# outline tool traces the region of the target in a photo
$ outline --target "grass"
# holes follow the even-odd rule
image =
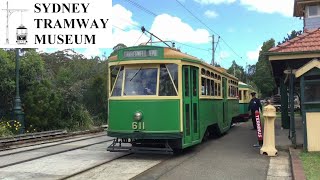
[[[320,152],[312,152],[306,153],[308,152],[302,152],[300,155],[300,157],[302,161],[303,166],[306,177],[309,180],[319,180],[320,178]]]

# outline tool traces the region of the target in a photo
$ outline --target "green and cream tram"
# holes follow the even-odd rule
[[[220,134],[229,130],[232,118],[238,115],[239,110],[238,91],[238,79],[231,75],[221,68],[214,67],[194,57],[173,48],[156,46],[137,46],[118,50],[116,54],[108,58],[109,66],[109,106],[108,135],[115,138],[112,144],[108,147],[108,151],[121,151],[141,153],[145,152],[150,153],[173,153],[174,150],[180,150],[201,143],[203,138],[211,134]]]

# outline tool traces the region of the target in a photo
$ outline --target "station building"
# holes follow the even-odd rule
[[[291,140],[293,145],[297,146],[296,124],[294,108],[294,98],[297,94],[300,99],[301,114],[302,118],[303,140],[303,144],[304,150],[311,151],[320,151],[320,1],[316,0],[295,0],[293,16],[303,18],[303,33],[300,35],[292,39],[269,50],[268,55],[272,68],[274,78],[278,87],[280,87],[281,101],[281,115],[282,127],[286,129],[290,129],[289,137]]]

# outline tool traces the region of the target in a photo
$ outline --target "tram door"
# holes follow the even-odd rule
[[[194,141],[199,140],[200,136],[199,129],[199,115],[198,111],[199,93],[198,86],[199,82],[198,75],[198,68],[191,66],[183,66],[183,118],[184,124],[184,144],[188,144],[193,142]]]
[[[228,100],[227,94],[228,90],[227,85],[227,79],[223,77],[222,80],[222,88],[223,104],[223,126],[225,127],[227,125],[228,119],[227,120],[228,116],[228,103],[227,98]]]

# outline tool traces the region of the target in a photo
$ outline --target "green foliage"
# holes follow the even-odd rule
[[[1,121],[0,124],[0,137],[4,137],[11,136],[14,134],[10,131],[10,126],[12,125],[8,126],[10,125],[6,122],[8,121]]]
[[[16,120],[2,120],[0,123],[0,137],[4,137],[11,136],[15,134],[18,134],[21,127],[21,123]]]
[[[304,32],[300,31],[302,30],[298,31],[292,30],[290,34],[287,34],[287,37],[283,37],[285,38],[281,41],[283,42],[278,42],[278,45],[282,44],[300,35]]]
[[[300,154],[300,157],[302,161],[304,171],[307,179],[310,180],[316,180],[320,179],[320,153],[318,152],[312,152],[306,153],[308,152],[304,152]]]
[[[102,61],[98,56],[87,59],[82,55],[80,55],[71,50],[60,51],[53,53],[44,53],[40,54],[33,49],[25,49],[25,53],[20,59],[20,95],[22,99],[23,110],[25,113],[25,123],[27,132],[57,129],[69,129],[74,130],[91,128],[94,125],[100,125],[107,122],[107,67],[106,62]],[[7,118],[12,112],[12,103],[15,93],[15,53],[13,49],[7,50],[0,50],[0,76],[1,80],[0,87],[0,118],[7,114]],[[8,134],[8,129],[1,128],[1,134]]]
[[[86,102],[86,106],[90,113],[96,115],[94,116],[93,116],[96,125],[100,125],[104,123],[106,123],[107,117],[107,76],[102,76],[100,75],[91,80],[90,85],[85,94],[85,97],[84,102]]]
[[[253,75],[253,79],[254,83],[262,93],[262,97],[271,96],[276,86],[272,74],[271,64],[270,63],[267,56],[265,54],[268,50],[275,46],[275,42],[273,38],[263,43],[263,45],[259,54],[259,58],[255,68],[255,74]]]
[[[233,61],[231,66],[227,71],[228,73],[233,75],[239,79],[240,81],[245,82],[246,82],[246,78],[247,74],[245,72],[244,68],[236,63],[237,62]]]
[[[48,80],[44,80],[38,83],[34,83],[30,88],[25,95],[24,101],[25,105],[26,122],[26,126],[29,126],[33,124],[37,128],[41,130],[58,129],[63,128],[61,120],[61,105],[63,104],[63,100],[60,94],[53,87]]]
[[[1,49],[0,50],[0,80],[1,78],[0,85],[0,118],[2,113],[3,114],[7,111],[9,111],[12,104],[11,103],[12,101],[15,88],[15,79],[14,81],[15,73],[15,64],[11,54],[8,52]]]

